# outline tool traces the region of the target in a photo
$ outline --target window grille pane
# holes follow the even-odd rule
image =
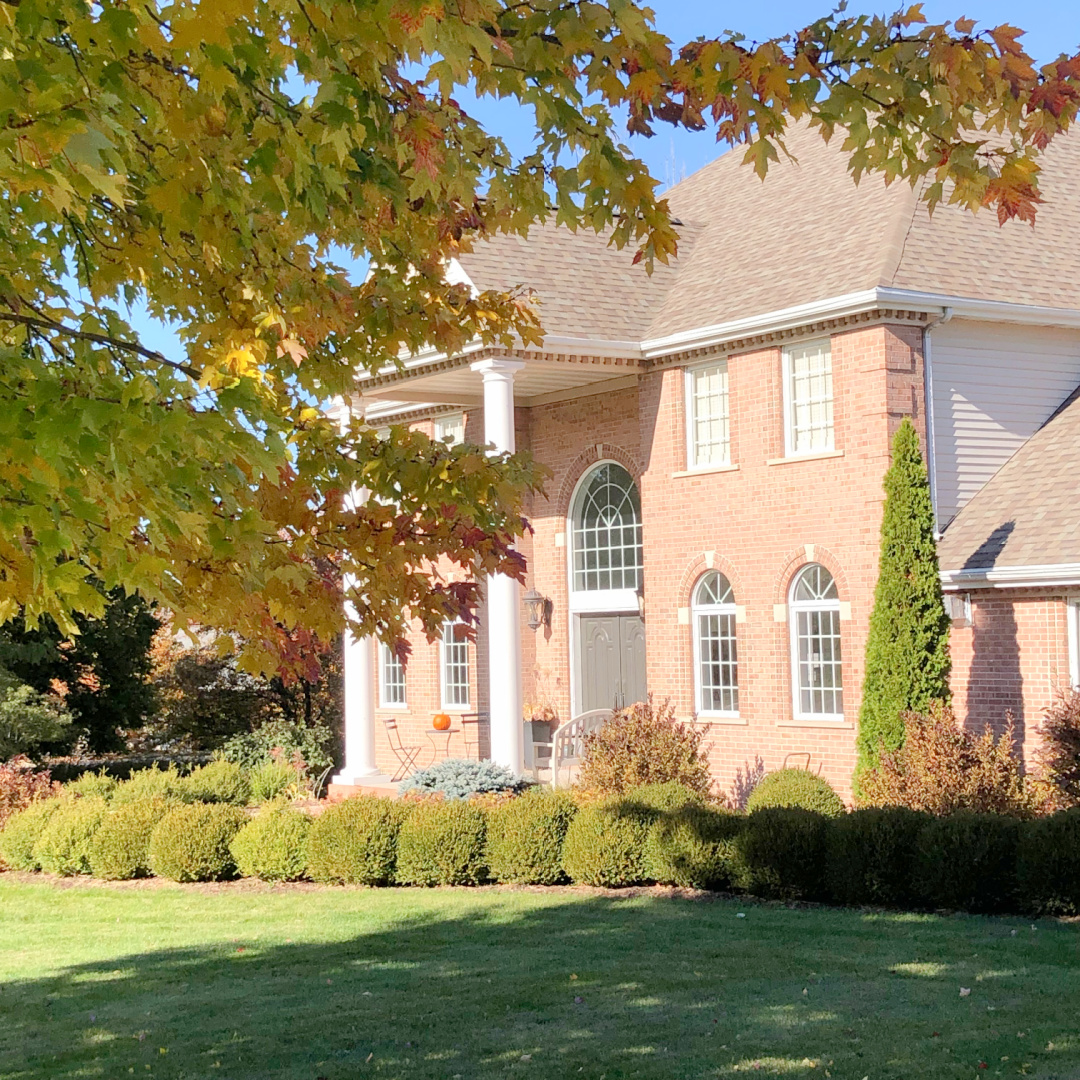
[[[434,427],[434,438],[438,441],[447,441],[452,445],[457,445],[464,442],[464,417],[461,413],[453,416],[442,417],[435,420]]]
[[[789,436],[790,452],[794,454],[827,451],[833,449],[833,397],[830,347],[828,343],[820,342],[788,350],[788,382]]]
[[[469,684],[469,663],[468,642],[464,625],[460,623],[445,623],[443,629],[441,655],[442,704],[447,707],[468,706],[470,693]]]
[[[691,465],[710,465],[727,464],[730,458],[729,405],[727,361],[691,372]]]
[[[806,715],[841,715],[843,711],[842,686],[842,662],[839,611],[827,609],[817,610],[796,610],[796,663],[800,711]]]
[[[700,691],[699,710],[705,712],[725,712],[736,713],[738,708],[737,653],[734,616],[730,614],[698,614],[697,626],[699,639],[699,681]]]
[[[405,691],[405,668],[401,661],[386,644],[380,644],[380,696],[381,704],[386,707],[397,706],[404,706],[406,702]]]
[[[637,589],[640,585],[643,562],[640,501],[636,485],[624,468],[610,462],[597,468],[579,496],[573,519],[574,591]]]

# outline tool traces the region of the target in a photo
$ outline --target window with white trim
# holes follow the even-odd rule
[[[459,413],[437,418],[434,422],[434,440],[439,441],[449,442],[452,446],[464,443],[464,415]]]
[[[728,579],[720,572],[710,571],[701,578],[693,592],[692,607],[695,665],[695,686],[698,714],[738,716],[738,685],[735,599]]]
[[[792,658],[794,713],[797,719],[843,720],[842,657],[840,619],[840,602],[835,582],[830,572],[819,564],[809,564],[802,569],[792,583],[789,601],[789,611]]]
[[[730,464],[730,442],[728,372],[727,359],[709,365],[688,369],[686,379],[688,451],[688,468],[698,468]]]
[[[440,668],[441,702],[444,708],[468,707],[470,703],[469,658],[469,645],[465,625],[460,622],[446,622],[443,627],[440,651]]]
[[[635,590],[641,585],[643,563],[641,508],[637,486],[626,469],[614,462],[606,462],[596,467],[579,489],[572,518],[573,566],[573,587],[576,592]]]
[[[788,456],[828,452],[834,449],[832,370],[830,343],[828,339],[789,347],[784,350],[784,383],[786,438],[786,452]]]
[[[1073,597],[1068,600],[1067,616],[1068,620],[1068,633],[1070,672],[1070,680],[1073,687],[1080,690],[1080,597]]]
[[[379,685],[380,707],[401,707],[406,705],[405,686],[405,667],[401,660],[387,644],[379,643]]]

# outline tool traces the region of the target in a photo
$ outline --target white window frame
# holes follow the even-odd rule
[[[570,502],[570,507],[566,527],[568,553],[567,562],[570,609],[572,613],[632,613],[640,610],[640,596],[643,585],[644,567],[643,543],[641,565],[638,569],[638,586],[634,588],[599,589],[591,590],[577,588],[577,518],[579,505],[590,482],[598,469],[605,465],[614,465],[629,473],[623,464],[613,459],[603,459],[591,465],[579,479]],[[640,505],[640,487],[631,475],[631,481],[637,489]],[[643,532],[643,514],[637,524]]]
[[[728,361],[726,357],[685,369],[684,384],[685,395],[686,459],[688,471],[716,469],[731,465],[731,442],[730,391]],[[703,373],[722,369],[724,384],[722,393],[723,411],[722,418],[725,430],[725,437],[723,441],[723,455],[720,460],[699,461],[699,448],[697,437],[699,400],[695,387],[695,379]]]
[[[448,441],[452,447],[464,443],[465,419],[463,412],[436,417],[434,421],[434,440],[439,441]]]
[[[737,606],[728,582],[730,599],[720,603],[700,603],[698,599],[700,591],[706,578],[719,571],[708,571],[696,581],[691,597],[691,628],[693,644],[694,686],[696,715],[703,717],[736,718],[740,715],[737,705],[739,692],[737,638],[736,622]],[[701,646],[702,639],[700,619],[710,617],[729,618],[734,657],[734,684],[729,689],[733,692],[736,705],[735,710],[718,710],[704,707]],[[721,574],[724,581],[728,581],[726,576]]]
[[[395,656],[389,646],[380,641],[378,652],[378,679],[380,708],[407,709],[407,685],[405,668],[399,658]],[[401,694],[401,701],[391,700],[388,692],[390,685],[387,675],[387,668],[391,663],[401,668],[400,688]]]
[[[835,387],[832,380],[831,339],[824,338],[785,347],[783,351],[783,384],[785,456],[790,458],[809,457],[835,452]],[[796,403],[794,389],[794,374],[793,355],[797,352],[808,352],[816,348],[822,350],[828,361],[829,394],[828,398],[829,416],[828,437],[824,445],[801,449],[797,448],[796,421]]]
[[[1067,597],[1067,619],[1070,681],[1073,688],[1080,690],[1080,596],[1075,595]]]
[[[841,622],[842,603],[839,598],[826,600],[795,600],[795,593],[802,578],[811,568],[822,565],[818,563],[808,563],[800,568],[793,578],[788,591],[788,620],[793,717],[797,720],[825,723],[844,722],[844,713],[806,712],[802,709],[802,690],[799,651],[799,614],[830,612],[833,616],[837,629],[837,639],[840,644],[840,692],[842,702],[844,694],[843,671],[843,640]]]
[[[468,711],[471,706],[471,671],[468,640],[461,642],[448,642],[447,637],[453,632],[453,628],[464,624],[458,620],[444,622],[439,648],[439,674],[441,707],[443,711]],[[447,693],[449,688],[448,677],[450,673],[447,658],[447,649],[460,647],[464,649],[464,660],[457,665],[463,665],[465,676],[464,683],[458,682],[454,685],[464,688],[464,701],[451,701]]]

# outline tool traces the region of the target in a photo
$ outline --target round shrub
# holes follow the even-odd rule
[[[703,889],[723,889],[731,887],[737,837],[745,826],[745,816],[693,803],[688,803],[657,818],[649,829],[644,854],[647,877],[660,883]]]
[[[622,803],[628,805],[635,805],[647,810],[662,812],[675,811],[691,805],[704,806],[704,796],[699,792],[678,781],[666,781],[640,785],[629,789],[619,798]]]
[[[486,815],[482,810],[461,799],[447,801],[425,801],[412,806],[401,827],[398,839],[396,880],[404,884],[424,885],[471,885],[480,883],[488,877],[485,856]]]
[[[196,769],[183,779],[181,786],[182,794],[191,802],[222,803],[245,807],[251,800],[251,787],[247,772],[240,764],[224,760],[216,760]]]
[[[765,807],[747,816],[745,828],[737,835],[733,865],[733,876],[737,884],[748,891],[767,898],[814,900],[824,894],[824,863],[826,832],[830,820],[821,813],[796,807]]]
[[[499,881],[526,884],[554,884],[564,879],[562,864],[562,846],[568,828],[578,808],[568,792],[536,788],[495,808],[489,813],[487,825],[487,862],[491,876]]]
[[[170,765],[166,770],[155,766],[134,771],[128,779],[117,786],[112,795],[114,805],[135,802],[158,797],[169,799],[187,801],[183,780],[174,765]]]
[[[285,761],[272,759],[251,770],[249,774],[250,794],[252,801],[259,804],[270,802],[297,793],[299,788],[299,777],[297,769]]]
[[[68,876],[90,873],[90,845],[108,810],[108,801],[101,796],[89,796],[71,801],[61,800],[61,805],[51,817],[35,844],[33,855],[45,872]]]
[[[60,800],[52,798],[34,802],[9,817],[0,835],[0,864],[13,870],[28,871],[40,870],[41,866],[34,852],[37,843],[53,816],[62,805]]]
[[[822,778],[803,769],[787,768],[765,775],[751,793],[746,805],[747,813],[769,807],[794,807],[817,812],[828,817],[837,817],[844,812],[843,803],[832,787]]]
[[[110,880],[126,880],[149,875],[149,845],[153,829],[176,803],[160,796],[120,804],[112,808],[93,837],[89,851],[90,870],[94,877]]]
[[[993,913],[1017,910],[1016,858],[1020,823],[1017,819],[1001,815],[961,811],[948,816],[929,820],[919,836],[915,882],[921,901],[931,907],[982,913]]]
[[[256,877],[266,881],[296,881],[304,876],[307,863],[307,843],[311,822],[311,817],[283,803],[269,803],[232,838],[230,849],[240,875],[244,877]]]
[[[919,902],[913,882],[920,833],[930,819],[927,814],[901,807],[859,809],[834,819],[827,832],[826,881],[828,894],[841,904],[907,907]]]
[[[581,808],[569,826],[563,845],[563,868],[574,883],[608,887],[622,887],[646,881],[645,844],[656,813],[616,803],[601,803]]]
[[[331,806],[313,821],[307,842],[308,874],[316,882],[335,884],[385,885],[393,879],[401,824],[407,813],[407,808],[402,804],[389,799],[372,796],[357,796]]]
[[[65,784],[63,788],[62,795],[66,797],[100,797],[111,799],[118,785],[118,781],[101,770],[99,773],[85,772],[75,780]]]
[[[241,808],[226,804],[191,803],[174,807],[159,822],[152,832],[149,847],[149,866],[154,875],[180,882],[221,880],[235,876],[235,863],[229,848],[230,841],[249,819]]]
[[[1022,824],[1020,829],[1017,860],[1019,889],[1025,910],[1038,914],[1063,915],[1080,915],[1080,808],[1074,808]]]
[[[399,784],[399,793],[421,795],[442,794],[447,800],[464,799],[477,794],[521,789],[521,782],[509,769],[490,760],[460,759],[446,759],[414,773]]]

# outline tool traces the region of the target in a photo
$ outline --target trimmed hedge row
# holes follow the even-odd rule
[[[1031,821],[967,812],[940,818],[905,809],[865,809],[834,817],[799,808],[769,806],[745,816],[704,805],[698,797],[662,785],[579,807],[568,793],[534,790],[488,809],[465,800],[399,802],[363,796],[333,805],[314,820],[283,802],[266,804],[255,817],[229,803],[179,803],[159,795],[126,804],[95,795],[36,803],[12,817],[0,836],[0,859],[11,868],[119,879],[153,874],[179,881],[220,880],[239,875],[280,882],[300,879],[349,884],[475,885],[489,880],[530,884],[578,883],[614,887],[654,882],[711,889],[733,889],[768,898],[985,913],[1080,914],[1080,807]]]

